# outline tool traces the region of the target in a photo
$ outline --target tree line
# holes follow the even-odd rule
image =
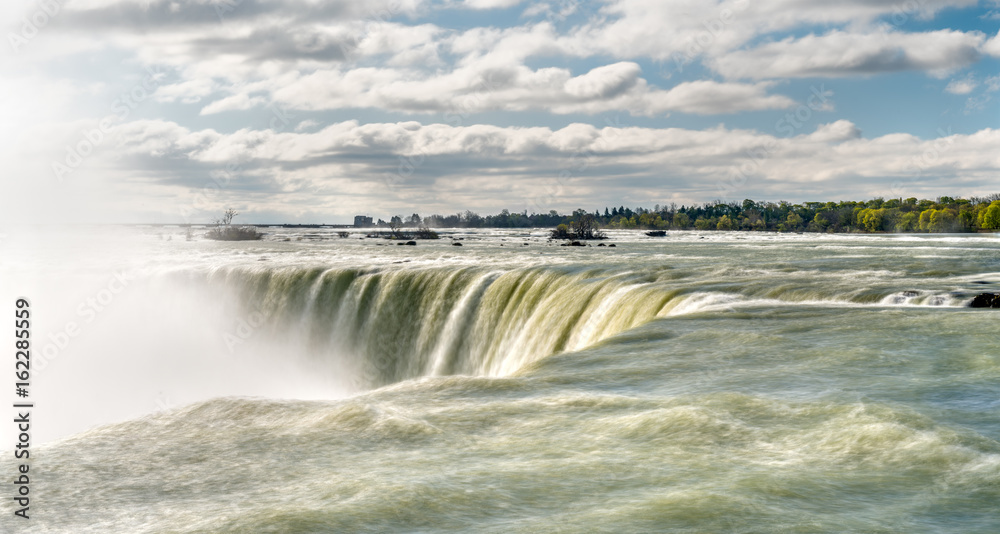
[[[933,200],[912,198],[877,198],[866,201],[808,202],[797,204],[786,202],[766,202],[747,199],[740,202],[715,201],[702,204],[657,206],[650,208],[618,206],[590,212],[579,208],[566,216],[553,210],[543,214],[502,210],[499,214],[482,216],[469,210],[451,215],[431,215],[423,217],[415,213],[408,218],[394,215],[389,222],[378,220],[377,227],[439,227],[494,228],[573,227],[586,219],[603,228],[660,230],[675,229],[764,231],[853,232],[971,232],[1000,229],[1000,193],[984,197],[956,198],[944,196]]]

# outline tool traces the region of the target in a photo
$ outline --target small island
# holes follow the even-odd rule
[[[234,209],[230,208],[226,210],[221,218],[214,221],[216,227],[208,231],[205,235],[206,238],[214,240],[229,241],[260,240],[264,234],[258,231],[255,226],[236,226],[232,225],[232,221],[235,216],[240,215]]]

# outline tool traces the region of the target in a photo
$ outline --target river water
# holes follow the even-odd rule
[[[260,242],[220,243],[186,238],[179,228],[106,229],[9,231],[0,244],[0,293],[13,313],[14,297],[28,296],[33,312],[31,520],[14,517],[13,484],[4,484],[0,521],[3,532],[277,532],[999,532],[1000,523],[1000,311],[965,308],[978,291],[1000,291],[1000,239],[993,235],[838,235],[672,232],[660,239],[634,232],[611,232],[612,247],[559,247],[541,230],[445,230],[442,239],[405,246],[323,230],[274,229]],[[13,424],[4,423],[0,472],[5,480],[15,476]]]

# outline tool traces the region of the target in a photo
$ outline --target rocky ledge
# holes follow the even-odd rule
[[[995,308],[1000,309],[1000,294],[990,293],[981,293],[974,298],[969,305],[969,307],[976,308]]]

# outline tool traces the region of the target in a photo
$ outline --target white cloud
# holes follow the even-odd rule
[[[963,95],[971,93],[978,86],[978,82],[971,76],[964,77],[966,78],[951,80],[944,89],[945,92],[956,95]]]
[[[252,97],[245,93],[239,93],[234,95],[215,101],[202,108],[200,115],[208,115],[228,111],[246,110],[258,106],[265,104],[266,100],[261,97]]]
[[[463,6],[473,9],[481,10],[490,9],[507,8],[515,6],[522,3],[525,0],[464,0],[462,3]]]
[[[624,111],[637,115],[652,116],[673,112],[704,114],[732,113],[749,110],[790,108],[795,102],[784,96],[767,94],[771,84],[721,83],[707,80],[681,83],[669,90],[653,87],[640,77],[641,68],[631,61],[602,66],[575,77],[566,69],[549,67],[533,70],[523,65],[491,67],[491,62],[481,62],[434,76],[413,70],[363,68],[346,71],[323,70],[292,80],[284,80],[273,88],[275,98],[288,108],[315,110],[353,108],[371,108],[420,113],[470,114],[494,110],[522,111],[529,110],[547,110],[558,114]]]
[[[915,19],[926,19],[946,7],[973,7],[977,0],[922,0],[918,3],[878,2],[851,0],[833,3],[821,0],[789,0],[765,2],[746,0],[722,0],[715,2],[676,2],[657,0],[609,0],[602,10],[603,18],[596,18],[566,38],[579,48],[594,53],[609,53],[617,57],[634,57],[645,56],[664,61],[675,60],[679,57],[710,57],[744,46],[756,37],[799,27],[844,25],[871,30],[876,19],[885,15],[899,25]]]
[[[212,0],[74,0],[18,54],[8,54],[0,68],[0,92],[12,103],[0,148],[13,176],[45,183],[50,164],[126,91],[146,65],[163,66],[168,77],[132,117],[161,117],[116,127],[120,147],[107,142],[73,174],[72,180],[130,189],[122,202],[169,193],[180,198],[227,162],[247,161],[244,194],[277,213],[294,213],[299,202],[320,209],[351,209],[352,203],[423,202],[484,209],[535,194],[546,180],[572,168],[572,193],[559,201],[565,208],[616,195],[638,197],[658,187],[688,201],[712,199],[735,167],[747,162],[747,150],[771,147],[741,195],[772,198],[847,192],[852,199],[869,194],[869,188],[903,177],[946,194],[996,178],[996,130],[947,137],[946,147],[902,133],[867,140],[848,118],[811,112],[832,110],[832,104],[811,106],[809,125],[771,132],[786,112],[745,117],[764,131],[732,128],[729,115],[746,111],[807,109],[782,93],[784,77],[863,77],[908,70],[946,78],[987,56],[1000,57],[1000,36],[946,29],[906,33],[916,27],[944,27],[954,19],[933,20],[942,9],[974,6],[976,0],[849,0],[833,3],[823,0],[602,0],[596,4],[555,0],[540,5],[513,0],[374,0],[370,2],[283,0],[233,2],[219,19]],[[979,70],[950,82],[946,91],[968,95],[966,113],[984,109],[1000,86],[994,73]],[[640,116],[650,128],[572,124],[552,129],[474,124],[499,115],[495,112],[523,112],[503,116],[505,124],[564,124],[568,115],[612,115],[616,125]],[[238,127],[270,120],[267,102],[295,112],[282,133]],[[397,176],[401,157],[422,161],[419,170],[387,192],[384,177]],[[706,130],[663,127],[679,120],[694,125],[700,120],[676,114],[714,115]],[[904,85],[889,88],[933,96],[937,83]],[[489,9],[523,8],[522,18],[489,19]],[[923,164],[917,177],[908,169],[915,159],[936,151],[941,155]],[[376,117],[385,123],[325,122],[344,116]],[[894,117],[877,117],[879,131],[893,131]],[[1,12],[18,21],[23,10],[3,4]],[[868,98],[844,84],[843,100]],[[574,167],[581,153],[589,155],[586,169]],[[489,20],[483,27],[467,27],[465,20]],[[88,67],[58,71],[70,63]]]
[[[641,73],[641,68],[637,64],[630,62],[622,62],[596,68],[585,74],[567,80],[564,85],[566,93],[571,96],[582,99],[603,99],[616,97],[635,86]]]
[[[157,168],[156,160],[181,158],[210,170],[238,160],[252,176],[271,177],[257,184],[262,194],[282,195],[296,190],[330,190],[332,203],[335,191],[352,188],[359,206],[371,202],[386,204],[407,201],[409,195],[425,196],[461,188],[464,207],[520,209],[518,193],[532,190],[532,185],[568,170],[574,189],[600,192],[610,179],[629,177],[615,185],[621,195],[650,181],[673,177],[658,186],[665,191],[684,189],[690,201],[725,193],[734,198],[812,198],[816,191],[855,198],[887,192],[892,183],[903,182],[906,187],[956,193],[956,188],[968,188],[970,193],[985,192],[1000,169],[1000,157],[993,148],[1000,142],[1000,131],[988,129],[969,135],[954,134],[927,140],[902,133],[870,139],[862,138],[855,124],[841,120],[789,137],[755,131],[720,128],[701,131],[675,128],[597,127],[577,123],[557,130],[476,125],[461,127],[413,122],[364,124],[353,121],[334,124],[312,133],[241,130],[231,134],[197,131],[162,122],[138,121],[122,127],[124,136],[132,141],[122,147],[132,164],[145,160],[150,168]],[[397,171],[402,157],[419,163],[414,173],[400,177]],[[499,179],[508,193],[496,197],[493,186],[476,193],[467,185],[497,185]],[[183,183],[181,175],[159,177],[164,185]],[[750,167],[746,181],[733,182],[739,169]],[[559,199],[568,207],[584,198]],[[584,154],[587,168],[580,166]]]
[[[707,114],[732,113],[742,111],[773,109],[786,109],[794,106],[795,102],[787,97],[779,95],[769,95],[766,90],[774,84],[763,82],[755,84],[721,83],[709,80],[700,80],[681,83],[670,90],[653,95],[649,98],[654,102],[652,108],[658,111],[681,111],[690,113]]]
[[[963,67],[977,60],[985,37],[977,32],[966,33],[950,29],[916,34],[896,33],[881,34],[833,31],[823,35],[809,35],[799,38],[788,37],[780,41],[761,45],[753,49],[731,52],[709,62],[716,71],[730,78],[833,77],[864,75],[907,70],[922,70],[934,73],[943,73]]]
[[[808,135],[809,140],[826,143],[839,142],[861,138],[861,131],[852,122],[845,120],[839,120],[832,123],[819,125],[813,133]]]
[[[315,130],[320,124],[314,120],[308,119],[300,122],[295,128],[295,132],[302,132],[311,130]]]
[[[160,86],[153,95],[156,100],[160,102],[170,102],[197,103],[203,98],[213,93],[216,89],[215,85],[211,79],[202,78],[190,80],[184,82]]]
[[[991,56],[996,57],[1000,57],[1000,31],[998,34],[992,38],[987,41],[982,48],[983,52]]]

